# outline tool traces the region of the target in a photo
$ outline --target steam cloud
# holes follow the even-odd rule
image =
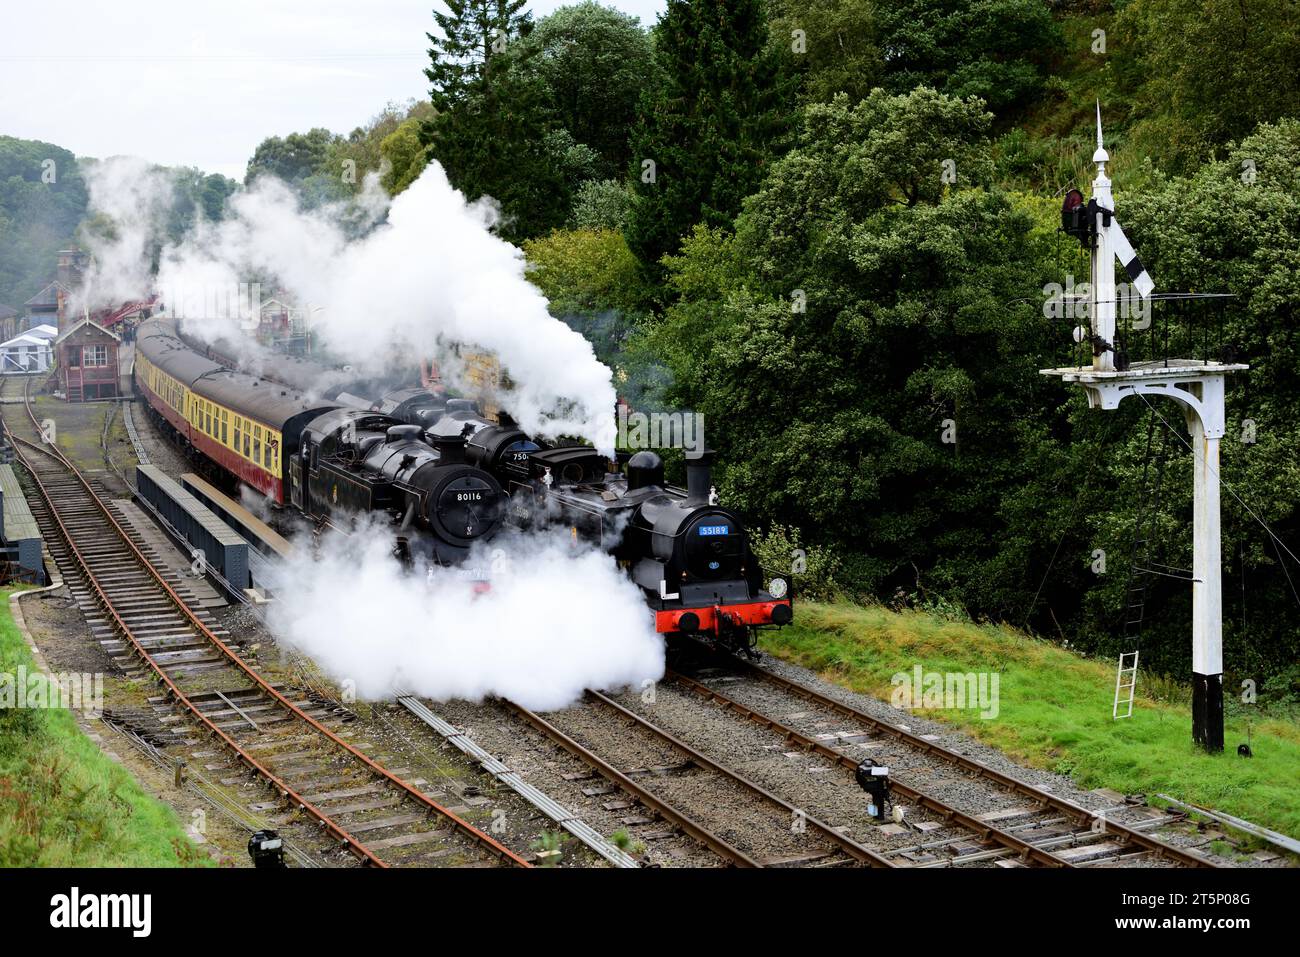
[[[377,700],[405,692],[435,699],[505,697],[533,710],[552,710],[573,703],[585,688],[618,688],[656,680],[664,674],[664,645],[651,626],[641,595],[605,554],[586,546],[574,549],[566,536],[520,537],[488,546],[476,557],[483,567],[493,566],[491,591],[475,595],[468,577],[449,569],[436,569],[431,580],[403,574],[382,534],[362,534],[351,537],[328,535],[316,559],[300,552],[287,569],[296,586],[271,606],[269,622],[282,640],[311,656],[334,681],[352,681],[359,699]]]
[[[115,305],[147,295],[154,285],[151,274],[152,256],[173,201],[173,184],[163,171],[139,158],[118,156],[89,166],[86,173],[90,213],[95,216],[82,237],[95,254],[73,308],[77,311]]]
[[[162,244],[156,284],[146,275],[162,217],[171,200],[171,183],[139,160],[116,158],[101,163],[91,178],[92,209],[113,219],[116,235],[109,241],[88,239],[99,265],[92,307],[144,294],[156,286],[164,292],[169,310],[192,319],[212,314],[213,299],[259,281],[267,297],[275,285],[307,312],[313,334],[364,374],[383,374],[398,356],[413,366],[417,357],[447,357],[450,344],[478,346],[496,353],[514,385],[496,397],[525,430],[544,436],[572,435],[586,439],[610,455],[616,438],[612,375],[582,336],[548,313],[546,298],[525,278],[523,253],[490,231],[499,216],[491,201],[466,202],[436,161],[384,211],[386,199],[372,174],[354,204],[305,210],[288,186],[268,176],[230,198],[225,220],[200,223],[180,244]],[[359,217],[363,226],[377,224],[362,237],[352,237]],[[202,335],[192,320],[186,327]]]
[[[525,279],[522,253],[491,232],[498,212],[490,201],[467,203],[436,163],[389,205],[373,176],[350,208],[303,209],[287,185],[265,176],[232,197],[224,220],[200,223],[179,243],[163,243],[161,230],[174,190],[166,176],[138,160],[114,159],[102,163],[91,177],[92,211],[107,215],[114,229],[86,237],[97,262],[86,291],[91,309],[162,290],[168,309],[200,336],[214,297],[260,282],[268,297],[276,286],[310,313],[313,333],[365,375],[387,372],[395,354],[412,365],[417,357],[441,357],[444,371],[457,369],[444,350],[453,342],[494,351],[515,385],[496,398],[524,429],[539,435],[578,435],[611,454],[616,434],[613,379],[586,339],[549,314],[545,298]],[[301,548],[277,577],[278,600],[271,606],[270,623],[281,639],[309,654],[338,681],[352,681],[359,696],[375,700],[406,691],[437,699],[504,696],[531,708],[552,709],[571,703],[587,687],[612,688],[659,678],[663,672],[663,644],[651,626],[642,596],[605,553],[545,537],[512,541],[507,569],[495,569],[491,592],[476,596],[465,576],[439,568],[430,579],[404,574],[391,554],[391,528],[374,521],[352,537],[329,537],[314,558]],[[238,342],[238,332],[227,318],[207,330]],[[481,564],[502,564],[496,550],[475,556]],[[149,274],[157,250],[157,277]]]

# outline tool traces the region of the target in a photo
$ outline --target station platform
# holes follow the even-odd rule
[[[248,509],[193,472],[180,475],[180,483],[182,487],[210,509],[255,549],[264,555],[288,559],[294,555],[294,546]]]

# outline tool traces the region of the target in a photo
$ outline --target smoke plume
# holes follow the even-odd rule
[[[84,307],[93,310],[146,296],[153,289],[152,270],[154,255],[163,239],[167,216],[174,200],[174,184],[165,171],[138,158],[121,156],[88,165],[85,176],[89,192],[89,218],[80,237],[94,255],[72,307],[79,314]]]
[[[318,557],[300,554],[287,570],[297,585],[272,604],[269,622],[282,640],[309,655],[331,678],[370,701],[405,692],[439,700],[505,697],[533,710],[550,710],[573,703],[585,688],[618,688],[659,679],[664,671],[663,643],[652,627],[640,592],[622,575],[608,555],[586,546],[573,546],[567,535],[499,538],[466,564],[491,569],[491,590],[477,595],[465,571],[436,567],[431,575],[405,574],[391,554],[389,537],[367,532],[351,536],[331,535],[324,540]]]
[[[230,199],[226,218],[217,223],[201,223],[184,243],[164,249],[158,280],[174,313],[186,316],[191,331],[210,306],[211,290],[233,290],[259,280],[266,291],[277,286],[301,310],[314,337],[365,375],[389,372],[396,353],[414,366],[415,359],[440,357],[449,371],[459,367],[448,359],[450,345],[478,346],[495,353],[513,383],[496,397],[524,429],[542,436],[574,435],[611,454],[615,439],[612,374],[583,337],[549,314],[545,297],[525,278],[522,252],[490,231],[497,215],[491,202],[469,203],[451,186],[439,164],[432,163],[415,183],[393,200],[381,222],[358,238],[344,225],[337,206],[307,211],[284,183],[264,177]],[[377,200],[372,186],[361,194],[377,214]]]

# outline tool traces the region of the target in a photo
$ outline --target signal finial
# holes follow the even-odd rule
[[[1097,101],[1096,112],[1097,148],[1092,158],[1093,162],[1100,164],[1104,164],[1109,160],[1109,156],[1103,145],[1103,139],[1099,100]],[[1104,173],[1104,168],[1098,171]]]

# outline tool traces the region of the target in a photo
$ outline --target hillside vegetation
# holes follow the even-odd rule
[[[1280,700],[1300,693],[1300,202],[1300,4],[1287,0],[676,0],[652,26],[594,2],[574,3],[536,21],[518,0],[454,0],[429,18],[428,101],[386,108],[352,132],[286,131],[255,148],[245,180],[282,176],[309,206],[352,198],[371,172],[397,194],[435,160],[471,199],[489,195],[502,206],[501,235],[519,243],[554,313],[590,337],[638,408],[703,412],[723,502],[833,564],[836,589],[861,598],[931,597],[1097,654],[1114,654],[1138,521],[1153,523],[1157,561],[1190,566],[1191,471],[1176,408],[1128,401],[1116,413],[1088,410],[1083,393],[1037,371],[1079,360],[1071,336],[1081,317],[1054,317],[1046,307],[1052,288],[1087,281],[1087,257],[1058,230],[1061,190],[1089,184],[1100,101],[1119,217],[1161,292],[1226,293],[1235,299],[1156,308],[1154,329],[1169,318],[1178,355],[1239,358],[1252,368],[1230,382],[1223,453],[1224,646],[1229,685],[1250,679]],[[1177,680],[1188,678],[1189,585],[1162,579],[1147,604],[1142,661]],[[1156,411],[1176,427],[1160,513],[1142,514],[1148,427],[1163,435]],[[9,189],[34,196],[29,159],[16,188],[12,166],[0,166]],[[0,196],[0,218],[31,225],[37,218]],[[60,230],[74,214],[44,212]],[[790,573],[783,555],[769,571]]]
[[[107,757],[79,728],[73,714],[65,708],[0,706],[0,867],[147,867],[211,865],[211,860],[190,841],[172,809],[145,793],[127,770]],[[16,589],[0,589],[0,673],[9,679],[40,674],[26,643],[11,617],[9,597]]]

